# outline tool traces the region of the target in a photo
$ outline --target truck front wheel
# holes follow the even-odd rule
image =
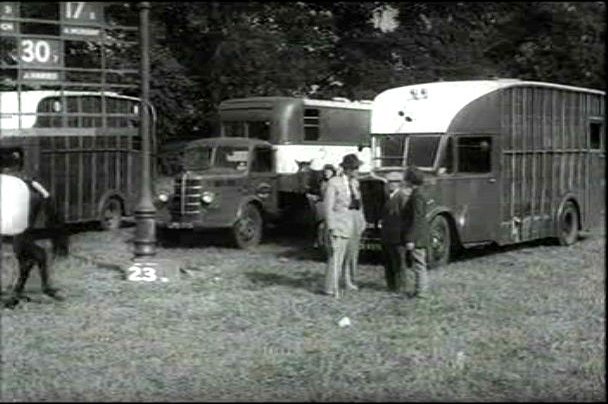
[[[262,217],[257,207],[251,204],[247,204],[242,210],[240,216],[237,220],[232,229],[232,233],[234,241],[237,247],[244,249],[247,249],[256,246],[260,243],[262,237],[263,225]]]
[[[435,268],[449,263],[451,256],[452,243],[449,223],[445,217],[441,215],[437,215],[432,220],[430,224],[430,241],[428,262],[429,268]]]

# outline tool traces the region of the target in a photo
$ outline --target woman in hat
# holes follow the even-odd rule
[[[345,288],[351,290],[358,289],[354,282],[357,271],[360,238],[365,228],[365,221],[357,176],[359,167],[362,163],[355,154],[349,154],[344,156],[340,165],[342,169],[341,173],[331,178],[328,182],[324,197],[325,220],[330,242],[324,292],[326,294],[340,297],[340,279],[344,279]]]
[[[332,177],[336,175],[336,168],[331,164],[325,164],[322,169],[321,173],[321,177],[318,183],[318,194],[314,195],[313,203],[315,215],[315,230],[316,228],[314,243],[315,248],[322,246],[328,247],[329,243],[326,230],[324,214],[325,214],[323,198],[329,181]]]

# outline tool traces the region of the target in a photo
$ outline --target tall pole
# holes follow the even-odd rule
[[[140,198],[135,211],[135,217],[136,225],[134,242],[135,246],[135,258],[153,256],[156,252],[155,219],[156,210],[152,202],[151,181],[151,173],[149,113],[149,43],[149,16],[150,2],[139,2],[140,33],[140,51],[141,91],[140,124],[139,131],[142,142],[140,194]]]

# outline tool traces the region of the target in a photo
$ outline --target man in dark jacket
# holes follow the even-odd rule
[[[403,174],[403,179],[392,193],[386,204],[382,222],[382,239],[385,258],[385,270],[388,288],[402,293],[406,292],[406,268],[412,268],[415,276],[415,291],[412,295],[423,298],[428,288],[427,269],[427,252],[429,236],[428,224],[426,218],[426,211],[427,199],[420,187],[424,181],[422,174],[419,170],[410,166]],[[409,266],[407,260],[408,255],[413,262]]]

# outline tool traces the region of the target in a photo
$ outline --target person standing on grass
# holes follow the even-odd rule
[[[398,178],[394,181],[390,181],[388,185],[390,194],[389,198],[385,204],[381,220],[382,225],[381,230],[381,238],[386,282],[389,290],[405,294],[406,249],[405,234],[405,229],[409,226],[408,222],[409,218],[405,213],[405,208],[409,200],[412,193],[412,188],[407,186],[404,176],[405,171],[399,173]]]
[[[315,219],[315,232],[314,247],[326,246],[330,243],[326,236],[326,230],[324,214],[324,195],[330,178],[336,175],[336,168],[331,164],[325,164],[321,172],[321,177],[317,185],[318,192],[309,195],[309,200],[311,200],[314,207]]]
[[[404,171],[403,179],[386,204],[382,224],[382,237],[385,254],[385,271],[389,289],[402,293],[406,293],[406,271],[413,270],[415,282],[413,296],[422,298],[426,297],[428,286],[427,263],[427,253],[429,241],[429,228],[426,216],[427,197],[421,188],[424,182],[424,178],[421,172],[415,167],[409,167]],[[411,259],[411,264],[408,259],[408,255]]]
[[[344,156],[340,165],[343,171],[329,180],[324,196],[324,206],[326,225],[330,243],[326,273],[324,293],[338,298],[340,294],[340,280],[344,278],[345,288],[349,290],[355,290],[359,289],[354,283],[357,272],[360,239],[365,227],[365,220],[362,207],[359,183],[357,177],[359,167],[362,163],[355,154],[349,154]]]

